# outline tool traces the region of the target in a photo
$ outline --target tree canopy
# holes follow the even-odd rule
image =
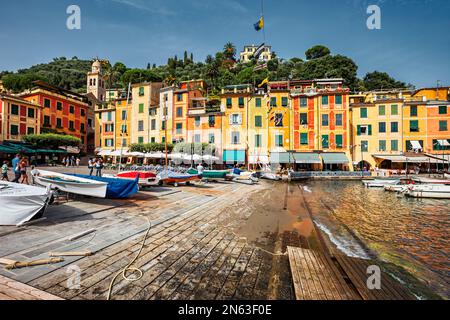
[[[331,52],[330,49],[322,45],[317,45],[309,49],[305,52],[306,59],[308,60],[312,60],[324,57],[330,55]]]
[[[49,134],[40,134],[38,135],[35,134],[31,135],[27,135],[22,137],[22,141],[36,146],[46,146],[51,148],[68,147],[77,147],[81,145],[81,140],[75,137],[67,135]]]
[[[363,79],[364,89],[369,90],[386,89],[405,88],[410,85],[405,84],[404,82],[398,81],[393,78],[388,74],[384,72],[375,71],[370,73],[367,73]]]

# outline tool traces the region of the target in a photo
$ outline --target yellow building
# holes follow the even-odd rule
[[[289,82],[271,82],[269,85],[269,100],[268,121],[269,119],[268,146],[269,152],[284,152],[292,150],[291,127],[292,129],[291,118],[292,111],[291,104]]]
[[[269,164],[269,117],[268,98],[262,92],[261,94],[253,94],[248,103],[248,162],[250,165],[263,164]]]
[[[120,98],[115,101],[116,106],[115,113],[115,146],[116,150],[123,149],[128,149],[131,143],[131,125],[132,121],[131,117],[132,109],[132,101],[129,101],[127,106],[127,98]]]
[[[173,141],[173,136],[172,134],[174,121],[173,123],[174,100],[174,93],[177,88],[174,85],[169,87],[165,87],[160,90],[160,104],[159,109],[157,112],[159,116],[157,118],[157,126],[160,130],[160,140],[157,142],[164,143],[166,140],[166,136],[169,143]]]
[[[96,116],[95,133],[95,143],[97,148],[96,150],[101,152],[107,151],[111,152],[115,150],[116,142],[116,106],[115,101],[110,101],[110,102],[97,105],[95,111]]]
[[[131,115],[131,144],[140,143],[148,143],[160,141],[160,128],[156,125],[158,120],[158,110],[160,106],[160,90],[162,87],[162,83],[143,83],[132,85],[132,98],[133,96]]]
[[[221,107],[225,117],[223,122],[222,131],[222,152],[224,164],[245,164],[247,160],[247,152],[249,147],[248,126],[248,107],[252,94],[252,86],[246,84],[244,85],[227,86],[222,89],[221,98]]]
[[[259,47],[260,46],[254,45],[249,45],[244,47],[244,49],[240,54],[240,61],[244,63],[250,62],[256,51]],[[271,60],[273,56],[272,51],[272,47],[270,46],[265,45],[262,49],[258,60],[266,62]]]

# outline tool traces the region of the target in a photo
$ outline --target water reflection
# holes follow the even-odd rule
[[[367,251],[372,251],[385,261],[401,266],[417,277],[427,282],[431,287],[442,295],[449,297],[449,290],[448,286],[450,275],[449,250],[449,241],[450,211],[449,207],[450,201],[429,199],[419,200],[400,197],[395,194],[373,189],[365,189],[360,182],[325,181],[309,182],[308,186],[313,192],[304,194],[313,213],[317,224],[320,228],[331,236],[340,249],[350,255],[367,258]],[[355,238],[361,239],[363,243],[358,243]]]

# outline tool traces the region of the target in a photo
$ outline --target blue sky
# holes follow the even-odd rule
[[[0,39],[0,70],[14,70],[49,61],[53,58],[63,56],[89,59],[97,56],[109,59],[112,63],[122,60],[127,66],[145,68],[148,63],[165,64],[168,57],[177,54],[181,57],[185,49],[193,53],[196,60],[204,60],[207,54],[218,52],[228,40],[233,42],[240,51],[245,44],[262,43],[262,33],[252,29],[260,14],[260,0],[41,0],[1,1]],[[342,54],[351,57],[359,66],[359,76],[373,70],[386,71],[398,79],[419,86],[434,86],[439,79],[442,84],[450,85],[450,17],[450,0],[265,0],[266,31],[267,41],[281,58],[303,57],[306,50],[317,43],[328,46],[334,54]],[[66,9],[72,3],[81,7],[82,30],[70,31],[66,28]],[[366,26],[368,4],[378,4],[382,11],[382,29],[370,31]]]

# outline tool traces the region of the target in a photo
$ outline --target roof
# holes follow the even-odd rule
[[[6,99],[18,102],[19,103],[26,104],[30,106],[42,107],[41,105],[33,103],[20,97],[8,94],[2,93],[0,93],[0,99]]]

